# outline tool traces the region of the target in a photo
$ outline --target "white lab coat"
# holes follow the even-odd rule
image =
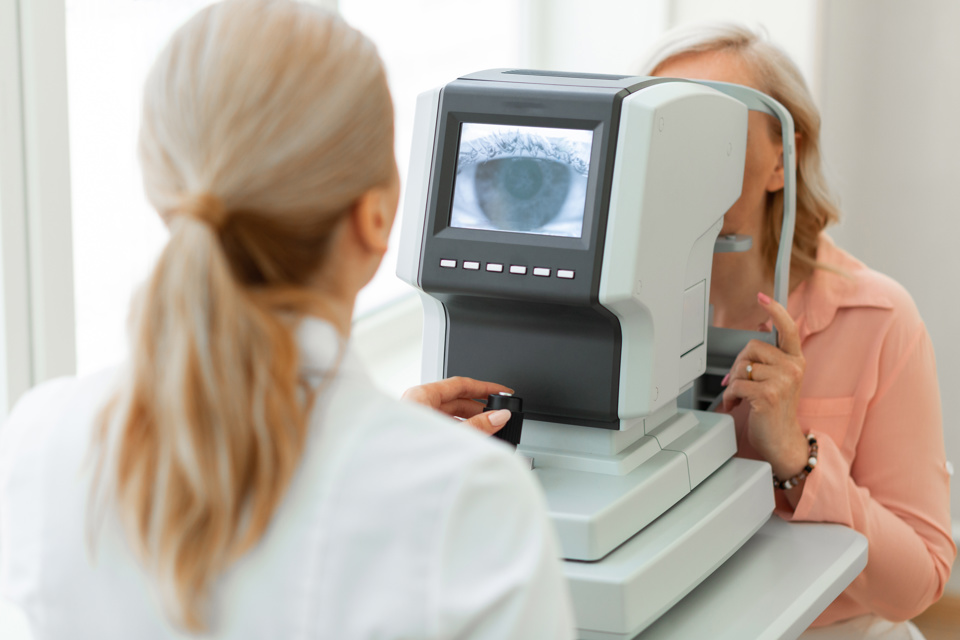
[[[239,639],[551,639],[573,637],[573,617],[555,538],[538,484],[508,448],[430,410],[390,398],[376,391],[349,350],[332,385],[316,402],[306,451],[289,489],[261,542],[227,571],[215,585],[209,637]],[[36,639],[147,640],[183,637],[165,619],[150,580],[133,556],[114,515],[109,516],[98,539],[96,560],[91,561],[84,540],[91,468],[86,458],[95,414],[110,392],[118,370],[78,379],[61,379],[41,385],[21,400],[0,433],[0,595],[24,608]],[[331,325],[313,319],[302,322],[298,335],[305,372],[325,372],[335,359],[339,341]]]

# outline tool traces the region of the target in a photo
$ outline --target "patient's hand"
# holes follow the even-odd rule
[[[464,377],[453,377],[436,382],[410,388],[403,395],[403,399],[423,404],[451,416],[462,419],[470,425],[487,434],[493,434],[500,430],[510,418],[510,413],[507,409],[483,413],[487,395],[503,392],[514,393],[511,389],[495,383],[480,381]]]

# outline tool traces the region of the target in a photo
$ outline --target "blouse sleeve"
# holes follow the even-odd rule
[[[898,622],[916,616],[942,595],[956,551],[950,532],[949,480],[943,440],[941,408],[933,347],[923,324],[903,344],[902,356],[886,371],[881,371],[877,391],[867,409],[852,465],[848,463],[837,445],[830,437],[819,437],[819,460],[815,471],[810,474],[794,513],[783,515],[795,521],[836,522],[864,533],[869,542],[867,567],[844,593],[884,618]]]
[[[438,637],[477,640],[548,640],[573,638],[575,630],[568,588],[562,570],[558,545],[547,512],[544,497],[531,473],[511,457],[497,456],[488,459],[465,476],[462,486],[455,492],[444,535],[436,597],[439,625]]]

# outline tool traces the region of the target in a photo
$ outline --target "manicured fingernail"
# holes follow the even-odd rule
[[[492,425],[496,427],[501,427],[507,423],[511,416],[511,411],[504,409],[503,409],[492,412],[489,417],[489,420]]]
[[[730,373],[727,373],[721,382],[721,386],[727,386],[730,377]]]
[[[757,297],[760,303],[764,305],[767,305],[771,303],[771,298],[762,292],[758,292]]]

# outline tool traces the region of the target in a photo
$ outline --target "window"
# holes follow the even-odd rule
[[[35,383],[55,376],[73,373],[75,365],[71,235],[70,230],[69,169],[67,150],[66,89],[62,0],[32,0],[28,2],[0,2],[0,420],[12,403]]]
[[[142,86],[151,64],[175,29],[211,0],[66,0],[67,46],[73,217],[78,374],[88,373],[121,360],[126,351],[125,324],[130,297],[138,284],[147,276],[167,237],[165,228],[144,197],[136,154]]]

